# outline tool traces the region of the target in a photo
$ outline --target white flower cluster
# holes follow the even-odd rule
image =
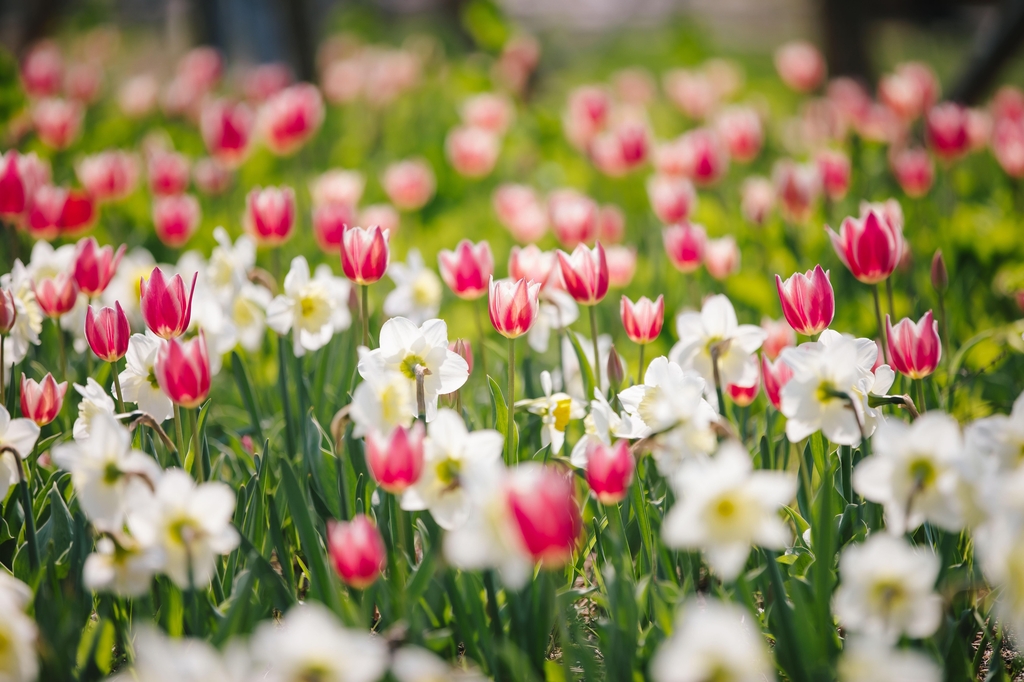
[[[32,682],[38,677],[38,665],[36,654],[37,627],[34,621],[24,612],[33,598],[29,587],[0,568],[0,619],[0,673],[0,679],[12,682]]]

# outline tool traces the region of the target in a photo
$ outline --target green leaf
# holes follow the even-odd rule
[[[247,412],[256,437],[262,442],[263,436],[257,404],[251,388],[251,384],[246,366],[242,361],[237,351],[233,351],[231,357],[231,363],[235,381]]]
[[[310,514],[311,503],[301,488],[290,461],[282,461],[281,466],[282,482],[293,521],[297,530],[305,559],[310,571],[311,591],[314,596],[333,610],[339,616],[343,615],[336,591],[332,582],[326,560],[326,550],[322,544]]]
[[[498,384],[492,377],[487,376],[492,400],[492,408],[495,419],[495,428],[498,432],[507,437],[508,427],[508,408],[507,403]],[[517,426],[513,423],[512,451],[507,453],[507,461],[514,462],[518,460],[519,442],[519,434]]]
[[[570,330],[566,334],[571,342],[577,358],[581,371],[584,387],[584,393],[588,401],[593,398],[593,392],[596,385],[594,373],[590,363],[577,335]],[[599,358],[594,361],[600,362]]]
[[[65,563],[61,559],[70,548],[74,535],[73,530],[74,522],[62,496],[56,484],[51,487],[48,497],[50,504],[50,516],[37,532],[37,539],[42,555],[47,553],[53,563]]]

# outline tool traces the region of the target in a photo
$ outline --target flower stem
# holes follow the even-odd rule
[[[116,360],[111,363],[112,367],[113,381],[115,387],[118,403],[119,413],[124,414],[125,410],[124,401],[118,371],[118,364]]]
[[[883,350],[883,354],[886,364],[889,364],[889,353],[885,335],[879,297],[878,287],[877,282],[872,288],[875,312],[878,334]]]
[[[478,334],[478,339],[480,358],[480,362],[483,369],[483,373],[486,378],[487,374],[487,360],[485,342],[485,333],[480,310],[480,305],[474,306],[475,312],[475,318]],[[484,299],[484,303],[486,303],[486,299]]]
[[[4,341],[4,336],[0,333],[0,405],[6,405],[5,379],[6,375]]]
[[[29,483],[26,473],[21,453],[9,446],[2,446],[0,450],[0,455],[7,451],[12,454],[16,462],[20,479],[21,503],[25,519],[25,534],[28,551],[30,567],[34,570],[38,568],[40,564],[39,550],[36,536],[35,523],[32,505],[31,493],[29,489]]]
[[[58,321],[55,318],[54,322],[58,337],[58,342],[60,357],[60,366],[62,374],[67,381],[68,376],[68,370],[66,349],[65,345],[66,343],[64,331],[60,326]]]
[[[593,366],[595,381],[594,389],[600,392],[602,387],[601,364],[599,352],[596,306],[589,306],[591,332],[592,336],[594,359],[594,366]]]
[[[637,385],[642,384],[644,380],[645,358],[645,344],[641,344],[639,351],[639,363],[637,379]]]
[[[925,393],[924,383],[926,379],[922,378],[915,381],[916,385],[917,398],[916,405],[919,414],[923,414],[926,410]]]
[[[518,452],[513,453],[513,438],[515,427],[514,417],[515,409],[515,351],[514,346],[515,340],[510,337],[508,345],[508,384],[507,407],[506,440],[506,462],[511,465],[514,453],[516,462],[518,464]]]
[[[201,481],[205,479],[205,473],[202,466],[202,459],[199,448],[200,448],[199,437],[197,425],[197,414],[200,408],[192,409],[186,409],[189,415],[190,427],[191,448],[193,452],[193,466],[197,468],[198,474],[197,479]]]
[[[180,408],[175,402],[174,407],[174,417],[176,432],[176,441],[178,452],[182,462],[188,453],[183,449],[184,442],[183,429],[180,411]]]
[[[719,349],[717,345],[712,347],[711,352],[712,367],[718,405],[718,409],[721,416],[726,418],[726,409],[721,382],[718,360]]]
[[[360,315],[362,324],[363,345],[370,349],[369,322],[368,297],[368,285],[360,285],[361,293]]]
[[[892,277],[891,276],[886,279],[886,289],[889,312],[893,319],[896,319],[896,313],[894,305],[894,301],[892,281]]]

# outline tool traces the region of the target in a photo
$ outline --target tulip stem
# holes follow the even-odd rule
[[[518,463],[518,452],[513,453],[513,438],[515,427],[514,417],[515,411],[515,351],[514,346],[515,340],[509,337],[508,348],[508,385],[507,408],[506,439],[506,457],[507,463],[511,464],[513,459],[513,454],[515,455],[516,463]]]
[[[368,285],[360,285],[361,293],[360,313],[362,328],[363,345],[370,349],[369,322],[368,295]]]
[[[113,375],[113,381],[118,401],[119,414],[125,414],[125,409],[123,396],[119,376],[117,359],[110,363]]]
[[[597,319],[596,306],[589,306],[590,322],[592,338],[594,358],[594,366],[593,366],[595,381],[594,389],[600,392],[602,387],[601,364],[599,352]]]
[[[185,408],[189,415],[191,447],[193,454],[193,466],[196,467],[198,474],[197,478],[201,481],[205,476],[203,469],[202,458],[199,451],[200,445],[197,424],[197,414],[200,408],[192,409]]]
[[[487,360],[484,328],[480,311],[480,305],[475,305],[475,319],[478,333],[479,345],[480,361],[483,368],[483,373],[486,378],[487,374]]]
[[[26,473],[21,453],[9,446],[1,446],[0,451],[0,456],[7,451],[12,454],[17,464],[22,498],[21,502],[25,519],[25,536],[28,547],[28,552],[30,567],[34,570],[38,568],[40,564],[39,550],[36,536],[35,523],[32,505],[31,493],[29,489],[29,483]]]
[[[180,408],[176,402],[174,405],[174,419],[176,431],[177,449],[183,462],[188,453],[183,449],[184,442],[183,430],[180,409]]]
[[[876,282],[872,287],[876,320],[878,333],[883,351],[883,354],[886,364],[889,364],[889,352],[883,324],[879,296],[878,285]]]
[[[892,276],[886,279],[886,289],[889,311],[893,319],[896,319],[896,313],[894,305],[894,299],[892,281]]]
[[[639,353],[639,362],[637,380],[636,384],[643,384],[644,380],[645,358],[645,344],[640,344]]]
[[[924,383],[925,379],[923,378],[915,380],[917,396],[916,404],[919,414],[926,412],[925,391]]]
[[[5,361],[4,336],[0,333],[0,405],[6,406],[6,397],[5,384],[6,370]]]
[[[68,369],[65,344],[66,343],[65,339],[64,330],[60,327],[58,319],[54,319],[54,324],[56,328],[59,344],[58,342],[60,357],[60,369],[66,381],[68,377]]]

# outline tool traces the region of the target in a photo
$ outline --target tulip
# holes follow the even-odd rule
[[[626,376],[626,369],[623,360],[616,350],[613,344],[609,350],[606,368],[609,386],[613,394],[617,394]]]
[[[244,76],[242,88],[247,99],[254,102],[262,102],[289,86],[293,80],[290,68],[285,63],[264,63],[250,69]]]
[[[514,116],[514,108],[509,99],[503,95],[492,93],[481,93],[470,98],[463,102],[461,109],[461,117],[466,125],[483,129],[501,135],[507,130]]]
[[[890,166],[897,181],[903,190],[909,197],[918,198],[927,194],[934,182],[934,165],[931,158],[925,150],[921,149],[903,149],[890,152]]]
[[[505,184],[498,187],[493,194],[492,202],[499,221],[508,229],[517,241],[529,243],[539,240],[548,229],[548,216],[545,208],[534,189],[525,185]]]
[[[901,259],[903,242],[901,226],[887,219],[874,210],[869,210],[860,218],[847,217],[843,222],[838,234],[826,226],[835,251],[841,260],[858,280],[867,284],[877,284],[890,276]]]
[[[401,218],[397,210],[391,205],[383,203],[364,206],[359,212],[355,224],[360,225],[376,225],[380,227],[382,231],[386,231],[391,235],[396,235],[401,225]]]
[[[760,389],[760,384],[756,382],[750,386],[742,386],[735,384],[728,384],[726,387],[726,392],[734,403],[740,407],[746,407],[753,403],[757,396]]]
[[[746,219],[751,223],[758,226],[763,225],[775,204],[775,190],[771,181],[763,177],[753,176],[747,178],[743,183],[741,189],[741,211]]]
[[[85,231],[92,226],[97,216],[95,203],[91,195],[82,190],[72,189],[66,193],[58,221],[58,227],[65,236],[73,236]]]
[[[238,103],[219,98],[204,105],[200,117],[200,129],[205,145],[211,156],[230,166],[237,166],[245,159],[249,150],[254,122],[254,116],[249,106],[244,103]]]
[[[159,196],[181,194],[188,188],[189,180],[189,161],[187,157],[180,153],[168,151],[158,151],[150,156],[148,162],[148,173],[151,192]]]
[[[388,267],[390,254],[388,242],[389,233],[375,226],[369,228],[351,227],[344,232],[341,249],[341,259],[343,271],[347,278],[360,285],[367,285],[378,281],[383,277]]]
[[[54,149],[61,150],[66,149],[77,137],[80,131],[83,115],[82,107],[79,103],[57,98],[50,98],[37,101],[32,110],[32,122],[39,139],[46,145]]]
[[[851,166],[849,157],[841,151],[831,150],[824,150],[817,155],[816,160],[821,178],[822,186],[826,196],[833,201],[838,201],[845,197],[850,185]]]
[[[194,196],[186,194],[158,197],[154,200],[153,217],[155,231],[159,239],[168,246],[175,248],[179,248],[187,242],[198,228],[201,217],[199,203]]]
[[[298,83],[282,90],[266,101],[263,105],[260,113],[262,134],[265,143],[272,153],[280,156],[292,154],[303,145],[319,130],[324,118],[324,107],[322,98],[318,89],[309,83]]]
[[[776,196],[779,202],[784,217],[792,223],[802,223],[808,219],[822,189],[820,172],[815,164],[798,164],[788,159],[783,159],[775,164],[773,175]]]
[[[968,121],[966,109],[957,103],[947,102],[930,109],[926,117],[925,126],[927,140],[933,152],[946,162],[952,161],[967,152],[970,142],[967,129]]]
[[[531,244],[525,247],[514,246],[511,250],[508,267],[509,277],[513,280],[523,279],[537,283],[543,288],[548,284],[557,261],[557,256],[552,252],[545,252],[535,245]]]
[[[525,279],[496,281],[491,277],[489,283],[489,313],[492,324],[499,333],[509,339],[515,339],[529,331],[539,312],[539,295],[541,284]]]
[[[177,67],[177,76],[202,93],[212,90],[220,79],[223,69],[223,62],[220,55],[216,49],[208,46],[201,46],[192,49],[179,60]]]
[[[648,157],[651,141],[651,133],[645,121],[639,120],[624,120],[615,125],[612,129],[602,133],[592,140],[589,147],[589,154],[596,167],[608,176],[619,177],[643,164]]]
[[[193,178],[197,189],[202,193],[208,195],[216,195],[221,194],[230,186],[232,177],[230,169],[220,161],[212,157],[208,157],[197,160],[193,169]]]
[[[625,332],[630,340],[640,345],[640,352],[638,376],[638,384],[644,375],[644,358],[645,346],[653,341],[660,335],[664,320],[664,295],[660,295],[653,303],[648,297],[642,297],[635,304],[626,296],[621,297],[620,308],[620,315]]]
[[[786,320],[774,320],[764,316],[761,323],[761,327],[767,335],[762,347],[763,354],[771,360],[775,360],[784,348],[796,345],[796,333]]]
[[[97,63],[81,62],[69,66],[65,80],[65,93],[72,99],[85,104],[89,104],[95,101],[100,93],[103,80],[103,72]]]
[[[34,191],[28,206],[26,226],[31,236],[37,239],[52,240],[58,237],[60,232],[60,218],[69,193],[67,189],[50,185],[42,185]]]
[[[578,244],[571,255],[561,251],[557,252],[563,281],[567,292],[581,305],[592,306],[604,299],[609,286],[608,264],[603,246],[598,242],[592,250],[582,244]]]
[[[175,405],[187,408],[197,408],[207,397],[210,390],[210,363],[204,331],[200,331],[200,335],[184,343],[178,338],[170,338],[162,347],[157,356],[154,366],[154,374],[161,389]]]
[[[79,290],[72,273],[68,272],[61,272],[53,277],[44,278],[35,284],[34,288],[36,300],[44,314],[55,320],[71,311],[77,302]]]
[[[626,496],[633,478],[635,469],[635,461],[627,440],[620,440],[610,447],[596,439],[588,444],[586,451],[587,465],[586,474],[587,482],[597,498],[602,504],[611,505],[621,502]]]
[[[500,151],[500,140],[496,134],[486,129],[468,126],[460,126],[451,130],[445,139],[445,149],[447,157],[452,166],[460,175],[470,178],[482,178],[492,171],[497,161]]]
[[[406,160],[388,166],[382,178],[381,182],[391,202],[400,210],[412,211],[420,209],[430,200],[434,193],[436,183],[433,171],[427,162],[423,160]]]
[[[921,379],[933,373],[937,367],[942,355],[942,347],[938,330],[938,323],[934,318],[930,310],[916,323],[906,317],[893,326],[888,315],[886,317],[886,337],[890,361],[894,369],[912,379]]]
[[[606,127],[611,110],[612,104],[609,93],[601,86],[582,86],[572,91],[569,96],[567,110],[563,118],[563,127],[567,137],[572,144],[578,148],[583,149],[587,147],[596,135]]]
[[[171,339],[180,336],[188,329],[191,319],[192,300],[198,275],[194,273],[191,287],[186,296],[185,286],[181,275],[176,274],[168,280],[160,268],[156,266],[148,280],[144,278],[140,279],[140,309],[147,327],[155,334],[164,339]]]
[[[932,285],[935,291],[940,294],[944,294],[948,286],[948,274],[943,255],[941,249],[935,251],[932,261],[930,271],[930,276]]]
[[[93,352],[103,361],[113,363],[121,359],[127,353],[131,331],[128,319],[119,302],[115,302],[114,307],[102,307],[97,313],[92,306],[88,306],[86,313],[85,326],[85,332],[86,338]]]
[[[105,290],[116,271],[125,252],[127,246],[121,245],[116,252],[108,245],[100,248],[95,238],[89,237],[78,242],[76,257],[74,265],[74,276],[80,290],[91,298],[100,294]]]
[[[553,467],[528,465],[517,468],[508,485],[507,502],[512,521],[526,550],[535,561],[540,561],[552,567],[559,567],[570,559],[583,526],[572,480]]]
[[[474,364],[474,358],[471,343],[468,339],[459,338],[455,341],[449,343],[449,350],[456,353],[466,361],[468,367],[468,371],[471,375]]]
[[[723,238],[708,240],[705,246],[704,262],[709,274],[714,278],[721,281],[739,270],[741,254],[734,238],[730,235]]]
[[[695,120],[703,120],[713,111],[718,103],[719,97],[714,84],[705,72],[699,71],[694,71],[683,69],[672,69],[663,76],[663,85],[667,96],[677,108],[689,118]]]
[[[792,41],[780,47],[776,52],[774,58],[775,65],[780,77],[786,85],[798,92],[805,93],[814,90],[824,80],[826,69],[825,61],[820,51],[812,44],[802,41]]]
[[[13,294],[9,289],[0,288],[0,336],[5,335],[11,331],[17,319],[17,310]],[[4,374],[0,371],[0,375]]]
[[[68,386],[67,381],[57,384],[51,373],[47,373],[41,383],[22,375],[20,394],[20,405],[22,416],[34,422],[37,426],[42,427],[52,422],[60,413]]]
[[[769,401],[776,410],[781,410],[781,391],[793,376],[793,371],[785,362],[780,359],[772,361],[765,356],[761,357],[761,370],[764,392]]]
[[[425,434],[422,422],[416,422],[409,430],[402,426],[397,426],[388,437],[384,437],[372,430],[366,437],[366,461],[377,483],[385,490],[394,494],[400,494],[417,482],[422,472],[424,457],[423,451]]]
[[[319,247],[327,254],[331,255],[339,253],[344,232],[349,225],[354,225],[357,220],[352,205],[329,203],[314,207],[312,217],[313,232]]]
[[[609,281],[609,287],[620,289],[629,285],[634,277],[637,263],[637,255],[634,247],[619,244],[609,246],[606,250],[606,260],[608,265]]]
[[[567,248],[575,248],[578,244],[594,242],[599,228],[599,208],[597,203],[592,199],[574,190],[562,189],[552,193],[548,200],[548,210],[552,227],[559,242]]]
[[[988,111],[976,108],[969,108],[967,111],[967,123],[966,127],[968,140],[968,151],[981,151],[988,147],[993,131],[994,122]]]
[[[638,67],[629,67],[618,70],[612,75],[612,82],[615,95],[619,100],[629,104],[644,105],[649,104],[655,97],[657,93],[657,86],[652,75],[645,69]]]
[[[356,171],[336,169],[325,172],[316,178],[310,185],[310,192],[314,206],[335,205],[343,205],[354,209],[362,197],[365,185],[365,180],[362,174]]]
[[[618,244],[623,240],[625,233],[625,216],[622,211],[618,206],[611,204],[602,205],[599,212],[599,220],[598,237],[604,244]]]
[[[796,272],[784,281],[776,274],[776,285],[785,319],[793,330],[806,336],[812,336],[820,333],[830,325],[834,317],[835,307],[835,299],[828,271],[823,270],[819,264],[814,269],[805,273]]]
[[[685,133],[679,140],[681,148],[682,162],[684,173],[689,178],[699,187],[707,187],[715,184],[724,176],[728,169],[728,156],[727,151],[717,133],[711,129],[703,128],[698,128]]]
[[[675,268],[684,274],[694,272],[703,262],[707,239],[706,231],[703,226],[685,221],[666,227],[662,231],[664,247],[669,259]]]
[[[476,300],[487,292],[488,282],[494,272],[494,261],[489,243],[485,241],[475,244],[465,239],[460,241],[455,251],[441,250],[438,256],[439,267],[442,278],[452,291],[460,298],[467,300]]]
[[[327,548],[334,567],[341,579],[348,585],[357,589],[366,589],[376,581],[386,566],[387,560],[386,547],[380,532],[372,521],[364,515],[358,514],[349,522],[337,522],[332,520],[328,522]]]
[[[159,83],[153,74],[143,74],[126,79],[119,89],[117,99],[122,112],[128,117],[136,119],[144,117],[156,107],[159,95]]]
[[[119,151],[108,151],[83,158],[76,168],[78,177],[86,191],[98,202],[119,200],[125,198],[134,190],[138,177],[138,165],[135,157],[130,154]]]
[[[739,163],[747,163],[754,160],[760,152],[763,142],[763,128],[761,119],[756,110],[749,107],[730,107],[719,113],[715,122],[715,128],[721,138],[724,142],[731,158]]]
[[[255,187],[247,196],[244,222],[246,230],[260,246],[278,247],[290,238],[296,219],[296,203],[294,191],[291,187],[269,187],[265,188]]]
[[[24,184],[18,165],[19,155],[16,150],[10,150],[6,155],[0,155],[0,162],[3,166],[0,170],[0,217],[9,218],[14,218],[22,215],[25,211],[29,202],[30,194]]]
[[[665,224],[670,224],[685,221],[696,208],[697,204],[697,194],[690,180],[686,178],[661,175],[655,175],[647,180],[647,192],[653,210],[658,219]]]
[[[20,78],[26,94],[35,98],[52,96],[58,94],[61,88],[63,72],[63,60],[59,47],[51,41],[40,41],[29,49],[23,58],[20,67]]]

